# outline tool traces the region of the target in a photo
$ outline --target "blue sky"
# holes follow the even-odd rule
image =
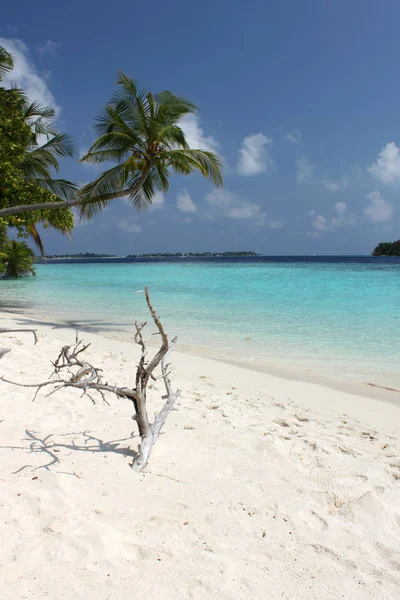
[[[217,150],[225,161],[225,187],[217,191],[199,176],[173,177],[169,193],[158,196],[153,209],[138,214],[123,200],[112,202],[109,209],[90,223],[76,226],[71,241],[49,230],[43,234],[47,253],[91,251],[121,254],[151,252],[252,250],[268,254],[367,254],[380,241],[400,238],[399,194],[400,190],[400,81],[398,61],[400,54],[400,3],[395,0],[336,0],[237,1],[205,0],[199,5],[178,0],[167,3],[155,0],[149,5],[121,0],[112,7],[103,0],[41,3],[40,10],[24,0],[3,7],[0,42],[18,57],[14,78],[33,97],[57,106],[57,125],[75,138],[78,152],[83,152],[93,140],[93,122],[98,111],[115,90],[116,72],[121,69],[153,91],[167,89],[187,96],[199,106],[199,116],[183,124],[190,143]],[[62,176],[84,184],[96,176],[96,169],[70,160],[63,162]]]

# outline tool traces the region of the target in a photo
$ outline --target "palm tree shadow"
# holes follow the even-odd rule
[[[98,437],[91,435],[89,431],[77,432],[71,432],[59,435],[56,437],[73,436],[81,436],[85,439],[82,444],[77,443],[73,440],[69,443],[61,443],[53,440],[53,434],[42,437],[36,432],[25,430],[26,437],[21,442],[29,442],[28,448],[25,446],[0,446],[2,448],[29,450],[29,454],[42,453],[48,456],[48,462],[42,465],[36,466],[27,464],[12,473],[17,474],[26,469],[31,468],[33,472],[43,469],[51,472],[53,467],[62,463],[56,453],[63,449],[73,452],[110,453],[121,454],[126,457],[131,457],[133,462],[138,453],[129,446],[120,446],[121,443],[134,440],[135,435],[132,431],[129,437],[115,440],[105,441]],[[57,471],[61,473],[72,475],[79,478],[78,474],[74,472]]]

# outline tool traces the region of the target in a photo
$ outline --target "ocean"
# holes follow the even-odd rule
[[[353,380],[400,388],[400,258],[362,257],[251,257],[239,259],[128,260],[124,259],[93,261],[64,261],[37,265],[37,278],[0,281],[0,307],[31,311],[47,322],[62,322],[71,326],[132,339],[135,319],[148,321],[143,296],[131,293],[148,285],[155,306],[170,336],[178,335],[180,350],[221,359],[233,360],[250,364],[256,368],[284,368],[297,373],[317,373],[345,380]]]

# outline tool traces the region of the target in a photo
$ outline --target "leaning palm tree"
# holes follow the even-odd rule
[[[213,152],[190,148],[179,122],[185,115],[198,112],[196,106],[184,98],[167,91],[154,94],[138,87],[135,81],[121,72],[117,84],[121,87],[98,117],[96,128],[99,136],[81,160],[95,164],[116,163],[92,182],[81,189],[80,194],[83,201],[82,216],[88,219],[103,209],[111,200],[127,196],[135,207],[139,210],[151,205],[156,191],[168,191],[171,172],[187,175],[194,171],[198,171],[217,186],[222,186],[221,161]]]
[[[10,240],[5,245],[2,251],[5,262],[5,276],[15,278],[31,274],[34,275],[35,273],[33,266],[35,259],[35,255],[33,251],[25,242],[21,242],[14,240]]]
[[[99,136],[87,153],[81,160],[95,164],[116,163],[92,182],[84,187],[71,198],[57,202],[44,202],[33,205],[27,204],[0,209],[0,217],[37,210],[52,210],[80,205],[83,218],[90,218],[105,207],[112,200],[127,196],[136,208],[140,209],[150,205],[156,191],[168,191],[171,172],[184,175],[197,171],[210,180],[217,186],[222,186],[222,162],[213,152],[190,148],[179,123],[184,115],[197,113],[196,106],[184,98],[167,91],[155,94],[139,88],[134,81],[121,72],[118,80],[119,90],[99,115],[96,127]]]

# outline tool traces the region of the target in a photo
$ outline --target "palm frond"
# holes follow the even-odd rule
[[[12,55],[2,46],[0,46],[0,79],[1,81],[2,77],[12,70],[14,66],[14,61]]]
[[[123,163],[107,170],[95,180],[82,188],[79,193],[84,202],[81,209],[81,217],[88,220],[105,208],[113,197],[118,194],[122,197],[122,191],[129,187],[127,182],[132,180],[128,164]]]
[[[54,156],[67,157],[73,157],[75,150],[73,139],[69,135],[61,133],[58,133],[55,135],[44,144],[39,147],[35,152],[41,152],[45,151],[50,153]]]
[[[208,151],[193,149],[179,149],[160,152],[159,157],[175,170],[176,173],[182,174],[186,175],[196,170],[200,171],[203,176],[211,180],[216,187],[220,187],[223,185],[222,170],[222,161],[217,155],[212,152]]]
[[[24,109],[24,118],[27,120],[35,117],[39,117],[43,119],[52,119],[55,115],[55,111],[53,107],[47,106],[40,102],[33,102],[29,104],[27,102]]]
[[[78,186],[70,181],[63,179],[54,179],[51,177],[37,177],[33,180],[35,184],[49,191],[58,197],[67,200],[72,199],[76,194],[78,190]]]
[[[154,98],[159,106],[159,112],[166,112],[171,119],[178,121],[183,116],[188,113],[197,114],[198,110],[196,105],[187,99],[181,96],[177,96],[166,89],[165,91],[155,94]]]
[[[22,167],[25,179],[36,179],[37,177],[50,178],[50,169],[53,168],[57,171],[59,167],[57,159],[52,153],[45,150],[38,149],[31,152],[27,152],[22,163]]]
[[[151,171],[148,176],[145,180],[141,188],[134,193],[129,195],[129,198],[132,205],[139,211],[143,210],[147,208],[152,205],[152,200],[155,194],[155,189],[153,177]],[[134,185],[134,179],[129,183],[133,184],[131,187]]]
[[[27,226],[28,233],[29,235],[32,239],[39,251],[42,257],[44,256],[44,248],[42,240],[34,224],[31,224]]]
[[[150,173],[153,179],[154,185],[155,188],[160,191],[167,192],[169,189],[169,172],[163,163],[157,162],[155,166],[152,168]]]

